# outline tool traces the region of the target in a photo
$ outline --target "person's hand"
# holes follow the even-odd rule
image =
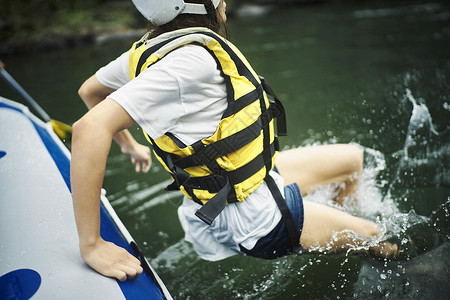
[[[150,169],[152,161],[151,158],[151,153],[149,147],[136,143],[133,147],[132,149],[122,149],[122,152],[130,155],[132,163],[135,164],[135,171],[138,172],[142,172],[147,173]]]
[[[115,278],[122,282],[131,279],[138,277],[143,271],[139,260],[124,249],[110,242],[105,241],[100,238],[92,245],[82,246],[80,243],[80,253],[85,262],[92,268],[102,275]]]

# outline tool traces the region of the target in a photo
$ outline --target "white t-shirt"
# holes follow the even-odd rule
[[[169,131],[187,145],[191,144],[214,133],[227,106],[225,81],[221,76],[214,59],[203,47],[196,45],[188,45],[175,50],[130,81],[129,76],[129,60],[127,52],[98,71],[95,76],[104,85],[117,90],[108,97],[120,104],[137,123],[155,140]],[[239,244],[248,249],[252,249],[260,237],[266,236],[281,219],[281,214],[265,182],[242,203],[228,204],[210,226],[194,215],[201,206],[185,197],[182,205],[178,210],[179,219],[185,232],[185,239],[193,244],[194,248],[203,259],[212,260],[220,260],[240,252]],[[273,171],[271,174],[283,193],[283,178]]]

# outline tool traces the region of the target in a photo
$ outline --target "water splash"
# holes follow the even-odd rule
[[[403,150],[403,158],[404,162],[408,162],[411,149],[415,146],[421,146],[426,147],[426,151],[425,155],[429,153],[430,148],[429,141],[433,135],[440,135],[435,129],[433,125],[431,115],[425,103],[417,103],[417,100],[413,96],[410,90],[406,88],[406,99],[410,101],[413,106],[410,120],[409,124],[406,138]],[[420,135],[420,130],[425,130],[424,134]]]
[[[396,184],[405,184],[410,179],[414,180],[414,173],[422,172],[426,174],[432,169],[433,171],[437,170],[433,167],[441,165],[441,159],[445,158],[448,154],[449,145],[439,146],[435,139],[440,135],[434,128],[431,115],[423,99],[416,100],[408,87],[405,91],[404,99],[408,101],[412,104],[412,110],[407,130],[404,144],[402,149],[394,153],[393,156],[399,159],[393,180],[390,183],[386,192],[385,199],[393,199],[392,192]],[[438,173],[434,172],[434,181],[439,180],[446,177],[446,169]],[[409,81],[409,76],[407,76],[406,81]],[[426,183],[426,180],[421,183]]]

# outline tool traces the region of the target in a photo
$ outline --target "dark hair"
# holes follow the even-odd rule
[[[153,38],[158,36],[164,33],[180,29],[191,27],[206,27],[220,35],[226,37],[228,32],[225,24],[219,20],[216,10],[211,0],[189,0],[184,2],[193,3],[204,4],[207,11],[207,15],[191,14],[180,14],[173,20],[168,23],[158,26],[151,23],[149,27],[150,34],[149,38]]]

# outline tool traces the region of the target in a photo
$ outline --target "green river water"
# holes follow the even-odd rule
[[[230,38],[248,58],[255,70],[267,79],[284,103],[288,118],[288,137],[281,138],[282,148],[340,142],[358,144],[366,149],[365,168],[360,184],[358,204],[344,206],[352,213],[379,222],[390,237],[419,222],[427,222],[435,210],[450,200],[449,140],[450,99],[450,5],[445,1],[385,2],[375,1],[288,6],[260,17],[232,18],[229,22]],[[444,238],[440,245],[416,258],[401,262],[382,262],[343,255],[335,256],[317,255],[291,256],[269,261],[237,256],[218,262],[209,262],[199,259],[192,247],[186,242],[176,212],[182,198],[178,192],[167,193],[163,189],[170,181],[156,161],[148,175],[135,174],[128,158],[114,144],[108,163],[104,186],[114,208],[176,299],[450,299],[450,237],[449,212],[439,212],[440,220],[434,225]],[[86,111],[76,92],[81,83],[99,68],[127,49],[130,41],[112,43],[45,53],[10,56],[3,58],[8,70],[53,118],[72,124]],[[323,187],[314,194],[307,196],[307,200],[329,203],[333,193],[329,187]],[[21,99],[0,82],[1,95],[14,100]],[[134,126],[131,131],[140,141],[144,142],[140,129]]]

